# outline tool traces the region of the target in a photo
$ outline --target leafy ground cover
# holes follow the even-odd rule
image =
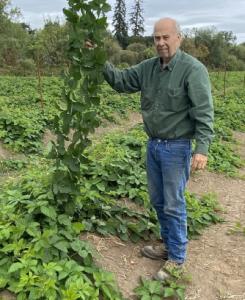
[[[0,118],[0,138],[5,144],[10,145],[12,149],[27,153],[33,153],[41,151],[43,133],[47,129],[54,130],[54,117],[58,115],[58,106],[61,102],[62,96],[63,82],[62,78],[54,77],[46,77],[42,78],[42,93],[38,87],[38,80],[33,77],[0,77],[0,103],[1,107]],[[111,90],[108,85],[104,84],[101,91],[101,100],[99,108],[94,107],[99,117],[100,123],[104,120],[112,121],[116,121],[117,117],[126,117],[128,111],[138,110],[139,105],[137,95],[127,95],[127,101],[125,95],[121,95]]]
[[[36,156],[27,164],[18,162],[6,161],[3,166],[7,169],[19,170],[25,168],[15,179],[8,182],[1,188],[0,197],[1,204],[0,221],[1,231],[0,270],[0,288],[6,288],[18,294],[18,299],[42,299],[48,295],[49,299],[56,299],[57,295],[62,299],[97,299],[102,294],[107,299],[122,299],[111,276],[93,264],[93,252],[86,242],[76,239],[80,232],[97,232],[103,235],[117,235],[123,240],[133,240],[158,238],[158,229],[155,215],[149,204],[146,187],[144,162],[146,137],[140,125],[123,135],[119,133],[110,134],[86,150],[85,155],[88,162],[81,166],[80,193],[76,198],[76,214],[72,217],[67,216],[57,204],[52,193],[52,183],[51,176],[54,166],[49,161]],[[234,174],[237,166],[241,166],[241,161],[228,144],[233,143],[231,129],[244,130],[244,108],[242,91],[230,90],[230,95],[225,97],[214,90],[216,117],[216,137],[211,149],[209,168],[230,174]],[[200,234],[200,230],[210,224],[221,221],[217,214],[217,203],[212,195],[207,195],[200,199],[186,192],[188,208],[188,229],[190,237]],[[13,126],[15,120],[22,116],[17,111],[29,106],[26,101],[19,98],[19,105],[15,104],[17,109],[11,108],[11,103],[6,95],[1,98],[6,104],[5,119],[10,119],[9,128],[2,130],[7,137],[8,130],[13,136],[12,140],[19,151],[25,144],[27,148],[39,149],[35,142],[40,142],[39,129],[31,136],[30,132],[26,135],[30,140],[20,139],[24,134],[14,136],[17,127]],[[141,300],[174,295],[183,300],[184,287],[181,283],[182,277],[178,274],[173,274],[174,281],[168,282],[166,286],[144,281],[135,292]],[[25,120],[36,120],[30,122],[30,128],[40,125],[44,127],[52,123],[50,116],[57,114],[55,106],[49,102],[52,107],[45,117],[45,113],[38,115],[28,113]],[[141,207],[133,209],[123,205],[119,199],[126,197]],[[124,113],[127,101],[118,95],[121,106],[119,112]],[[38,111],[42,107],[38,97],[33,105],[33,111]],[[21,121],[24,128],[29,127],[25,121]]]
[[[57,104],[61,101],[63,83],[62,78],[54,77],[46,77],[42,78],[42,98],[38,86],[38,82],[36,78],[32,77],[1,77],[0,84],[0,102],[1,106],[0,119],[0,136],[3,142],[15,150],[27,153],[39,152],[41,154],[42,139],[44,131],[48,128],[52,131],[54,127],[53,121],[58,112]],[[215,108],[215,138],[211,147],[209,162],[209,166],[210,170],[224,172],[232,176],[236,173],[236,168],[242,166],[242,161],[233,149],[234,140],[232,138],[232,130],[245,131],[245,108],[244,104],[245,92],[242,88],[244,76],[242,72],[228,72],[226,76],[226,96],[224,96],[223,86],[224,86],[224,73],[211,73]],[[97,111],[100,121],[107,120],[114,122],[116,121],[116,115],[120,117],[126,116],[128,111],[135,111],[139,110],[139,96],[134,94],[129,95],[119,94],[115,92],[106,84],[102,86],[100,107]]]
[[[81,180],[81,194],[76,198],[77,212],[74,217],[68,217],[58,208],[52,193],[51,184],[52,167],[45,161],[35,163],[19,175],[16,179],[11,181],[1,188],[0,197],[2,210],[0,214],[1,238],[0,263],[1,267],[0,276],[0,288],[7,288],[18,295],[18,299],[40,299],[45,296],[55,300],[58,294],[62,299],[73,299],[71,295],[84,295],[76,299],[91,299],[96,299],[102,289],[109,299],[122,299],[113,282],[111,275],[99,269],[93,262],[93,252],[87,243],[76,238],[81,231],[97,232],[104,235],[117,235],[124,240],[130,239],[134,241],[158,237],[158,228],[155,214],[150,207],[146,198],[141,211],[130,209],[122,204],[119,199],[115,201],[115,191],[118,197],[125,194],[117,180],[114,184],[114,193],[110,194],[107,188],[103,189],[100,182],[99,188],[95,183],[91,184],[91,178]],[[199,234],[201,229],[210,224],[220,221],[216,213],[217,203],[213,197],[207,196],[199,200],[193,195],[186,193],[189,211],[188,228],[192,235]],[[75,251],[80,255],[80,265],[76,260]],[[112,176],[118,166],[110,166]],[[99,174],[96,174],[93,179],[100,178]],[[180,286],[176,285],[174,292],[178,290]],[[84,178],[88,175],[84,172]],[[135,189],[133,181],[131,185]],[[167,294],[163,287],[163,293]],[[122,177],[128,175],[123,173]],[[140,188],[144,193],[144,188]],[[169,284],[164,288],[169,288]],[[94,169],[94,165],[90,167]]]

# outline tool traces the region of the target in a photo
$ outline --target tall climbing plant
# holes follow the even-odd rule
[[[54,171],[45,169],[45,174],[39,174],[40,170],[35,170],[32,174],[27,174],[17,183],[9,183],[6,190],[0,192],[1,211],[0,209],[0,289],[7,289],[15,294],[18,300],[34,299],[65,300],[73,300],[77,299],[86,300],[102,299],[109,300],[120,300],[121,296],[114,284],[114,280],[112,275],[99,269],[94,263],[92,257],[93,253],[88,243],[77,238],[85,225],[73,218],[76,207],[76,197],[79,192],[80,166],[86,161],[82,153],[89,143],[88,135],[99,125],[94,108],[99,104],[98,90],[102,79],[101,72],[106,58],[103,48],[103,37],[107,26],[105,13],[110,8],[105,0],[68,0],[69,6],[64,12],[70,25],[70,34],[69,49],[70,65],[65,74],[65,82],[63,94],[63,101],[59,104],[60,114],[55,121],[55,131],[58,139],[53,145],[50,155],[55,161]],[[87,49],[84,44],[87,39],[98,45],[93,49]]]
[[[68,0],[69,8],[63,10],[70,25],[71,29],[68,52],[70,60],[70,65],[69,69],[65,74],[65,84],[63,96],[63,101],[59,108],[61,112],[60,116],[56,118],[55,123],[57,142],[53,144],[51,156],[56,159],[56,167],[53,178],[53,191],[58,205],[64,208],[66,214],[72,215],[75,210],[75,198],[79,191],[78,183],[80,176],[80,165],[86,161],[83,155],[83,151],[90,143],[88,136],[99,125],[94,106],[98,106],[100,101],[98,94],[102,80],[102,69],[106,59],[106,55],[103,46],[103,38],[106,31],[107,21],[105,14],[110,8],[105,0]],[[84,44],[88,39],[98,46],[88,49]]]

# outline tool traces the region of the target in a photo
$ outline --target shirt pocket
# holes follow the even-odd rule
[[[154,98],[152,94],[152,89],[150,88],[144,88],[146,89],[142,89],[141,96],[141,110],[144,111],[148,111],[152,109],[153,107],[154,102],[153,100]]]
[[[177,88],[168,88],[167,91],[167,96],[166,107],[168,110],[177,112],[183,110],[187,109],[189,105],[188,97],[187,93],[183,87],[179,87]]]

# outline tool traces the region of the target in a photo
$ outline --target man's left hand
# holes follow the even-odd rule
[[[194,154],[192,158],[191,169],[193,171],[200,170],[204,169],[207,163],[208,157],[206,155],[200,154]]]

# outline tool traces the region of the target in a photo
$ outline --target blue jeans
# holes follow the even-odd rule
[[[156,211],[160,226],[161,234],[164,244],[168,251],[168,259],[180,263],[184,263],[186,256],[186,250],[188,241],[187,236],[187,223],[186,202],[184,197],[184,193],[187,181],[188,181],[190,172],[191,148],[191,141],[187,139],[166,140],[154,139],[149,139],[147,147],[147,174],[149,195],[152,204]]]

